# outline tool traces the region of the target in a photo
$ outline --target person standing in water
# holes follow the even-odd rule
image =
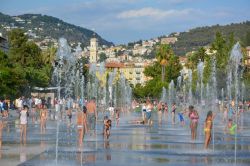
[[[146,117],[146,109],[147,111],[146,106],[146,102],[144,101],[142,105],[142,121],[145,121]]]
[[[86,107],[87,107],[88,122],[90,126],[90,130],[94,131],[94,135],[95,133],[95,127],[97,119],[97,112],[96,108],[95,99],[93,98],[89,101],[91,102],[88,102]]]
[[[77,110],[78,110],[77,113],[77,119],[76,117],[77,121],[78,135],[78,145],[81,146],[82,146],[83,139],[85,134],[88,130],[87,123],[87,109],[84,105],[83,107],[83,109],[82,111],[79,107]]]
[[[160,126],[162,123],[162,118],[164,111],[164,102],[159,102],[157,106],[158,114],[158,122]]]
[[[151,114],[153,107],[153,106],[149,100],[147,100],[146,109],[147,113],[146,111],[148,125],[150,125],[150,127],[153,123],[151,119],[152,113]]]
[[[171,111],[172,117],[172,124],[175,124],[175,117],[176,107],[176,103],[173,103],[172,108],[172,113]]]
[[[235,135],[235,131],[237,127],[237,124],[234,123],[232,119],[228,119],[228,122],[225,129],[226,133],[227,133],[231,135]]]
[[[23,106],[23,108],[20,112],[20,143],[26,144],[26,138],[27,124],[28,112],[28,108],[25,104],[25,106]]]
[[[46,123],[47,118],[48,114],[47,111],[48,113],[46,105],[44,105],[40,112],[40,128],[41,134],[44,133],[45,133]]]
[[[194,140],[195,140],[197,135],[197,131],[199,116],[197,111],[196,110],[195,111],[193,106],[189,106],[189,112],[190,110],[189,114],[190,122],[191,135],[191,139]]]
[[[116,126],[120,125],[119,124],[120,118],[120,108],[116,108],[115,110],[116,120]]]
[[[216,115],[213,115],[212,111],[209,111],[207,114],[207,115],[204,125],[205,138],[204,143],[204,148],[207,149],[208,149],[208,147],[211,141],[211,132],[213,124],[213,120],[215,116]]]

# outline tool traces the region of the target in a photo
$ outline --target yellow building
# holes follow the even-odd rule
[[[90,43],[90,60],[89,58],[90,63],[97,63],[98,59],[98,51],[97,53],[98,49],[98,40],[95,36],[95,34],[93,38],[91,38]]]
[[[118,72],[123,73],[125,77],[129,82],[135,86],[137,84],[139,84],[144,85],[150,78],[145,76],[143,72],[144,72],[145,67],[149,65],[148,64],[143,62],[139,63],[125,63],[113,62],[109,62],[105,65],[107,69],[112,70],[116,68]]]

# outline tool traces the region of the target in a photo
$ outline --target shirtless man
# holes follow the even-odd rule
[[[95,127],[97,118],[97,114],[95,100],[94,98],[92,99],[88,102],[86,107],[87,107],[88,122],[90,126],[90,130],[92,130],[93,132],[93,129],[95,134]]]

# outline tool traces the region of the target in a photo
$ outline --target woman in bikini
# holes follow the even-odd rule
[[[207,115],[204,125],[205,138],[204,143],[204,148],[207,149],[211,141],[211,132],[212,128],[213,120],[215,116],[216,115],[213,115],[212,111],[209,111],[207,114]]]
[[[40,129],[41,133],[45,133],[46,124],[47,116],[47,109],[46,105],[44,105],[40,112]]]
[[[189,115],[190,121],[191,135],[191,139],[194,140],[195,140],[197,135],[197,131],[199,116],[197,111],[193,109],[195,108],[193,106],[189,106],[189,111],[190,111]]]

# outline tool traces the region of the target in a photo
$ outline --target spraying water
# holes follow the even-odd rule
[[[235,119],[236,125],[238,122],[238,104],[240,93],[239,94],[240,77],[239,77],[241,73],[241,65],[243,56],[241,52],[241,48],[239,42],[237,42],[233,47],[233,48],[230,55],[229,68],[229,77],[233,78],[234,80],[234,86],[233,88],[235,92],[234,98],[235,100],[235,108],[236,114]],[[236,126],[235,137],[235,165],[237,162],[237,128]],[[229,88],[231,88],[230,86]]]

